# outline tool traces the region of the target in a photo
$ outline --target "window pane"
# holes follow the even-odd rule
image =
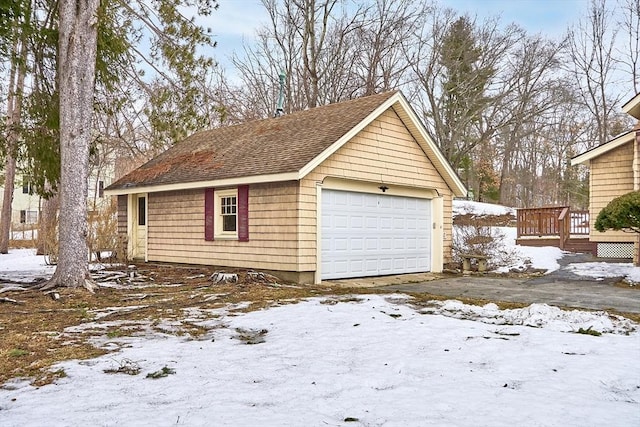
[[[38,211],[26,211],[26,223],[33,224],[37,223],[38,213]]]
[[[138,225],[142,226],[146,225],[146,201],[145,197],[139,197],[138,200]]]
[[[220,213],[222,217],[222,232],[235,232],[237,229],[237,219],[236,215],[237,209],[237,196],[224,196],[220,198]]]
[[[236,215],[224,215],[223,218],[223,231],[236,231]]]

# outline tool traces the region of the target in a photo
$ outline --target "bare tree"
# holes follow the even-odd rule
[[[613,83],[617,62],[615,54],[615,46],[618,29],[613,27],[612,11],[607,7],[607,0],[591,0],[587,16],[579,21],[577,25],[571,28],[568,33],[568,69],[572,76],[580,97],[585,106],[589,111],[594,124],[594,133],[592,145],[599,145],[605,143],[611,136],[610,125],[617,112],[621,96],[608,89]]]
[[[357,28],[355,35],[355,67],[356,79],[355,84],[362,95],[369,95],[395,89],[401,86],[408,77],[411,65],[405,53],[414,40],[413,36],[419,30],[426,14],[430,13],[430,7],[425,1],[399,0],[377,0],[373,5],[365,10],[363,24]]]
[[[528,138],[537,138],[546,126],[553,122],[553,113],[568,100],[564,89],[566,82],[560,78],[560,53],[563,45],[537,36],[524,38],[513,47],[510,59],[503,69],[504,83],[502,91],[504,95],[500,106],[503,111],[501,129],[494,139],[494,144],[500,147],[500,157],[499,202],[508,205],[517,205],[516,188],[534,183],[537,172],[535,166],[528,170],[531,176],[520,176],[514,173],[523,166],[517,164],[523,152],[522,144]]]
[[[241,91],[245,99],[241,104],[248,118],[263,117],[273,113],[279,88],[278,77],[283,70],[286,76],[285,89],[286,96],[285,111],[294,111],[334,102],[354,97],[354,72],[355,50],[354,39],[356,30],[363,25],[363,8],[351,2],[353,9],[348,14],[346,5],[337,0],[262,0],[270,19],[269,26],[261,28],[257,35],[258,40],[255,46],[245,46],[244,57],[234,56],[233,61],[242,81]]]
[[[86,203],[88,191],[89,146],[91,139],[91,130],[97,44],[97,33],[99,0],[61,0],[59,4],[59,49],[60,125],[61,161],[59,234],[59,255],[57,268],[53,276],[43,288],[51,288],[59,286],[84,287],[92,291],[95,285],[91,282],[88,267],[88,251],[87,240],[88,232]]]
[[[624,42],[625,46],[620,51],[622,59],[621,62],[626,67],[625,71],[629,74],[634,94],[640,93],[640,71],[638,67],[640,59],[640,0],[625,0],[621,6],[622,18],[620,25],[625,38]]]

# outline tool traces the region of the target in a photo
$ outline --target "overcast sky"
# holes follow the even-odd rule
[[[541,33],[556,37],[561,36],[569,25],[577,21],[580,16],[584,14],[588,7],[589,0],[439,0],[440,4],[468,14],[472,16],[476,15],[481,18],[500,15],[502,23],[507,24],[513,22],[523,27],[530,33]],[[225,66],[229,62],[224,59],[229,56],[235,51],[241,52],[243,39],[249,42],[253,39],[256,29],[269,20],[260,0],[219,0],[219,9],[213,12],[212,16],[207,19],[206,25],[211,27],[219,46],[214,50],[214,57]]]

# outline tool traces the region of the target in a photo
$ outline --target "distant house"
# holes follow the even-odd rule
[[[11,205],[11,224],[12,238],[21,239],[25,238],[30,239],[36,235],[30,231],[37,228],[40,218],[40,214],[43,202],[42,197],[36,193],[29,176],[18,169],[15,179],[13,197]],[[104,188],[114,180],[114,160],[110,157],[105,156],[99,164],[91,164],[88,179],[88,189],[87,206],[89,213],[99,211],[107,207],[111,200],[104,197]],[[4,186],[0,184],[0,209],[3,201],[2,195],[4,191]],[[0,169],[1,174],[5,173]]]
[[[600,257],[633,258],[634,250],[635,233],[627,233],[620,231],[607,231],[602,233],[595,230],[594,225],[598,214],[612,199],[632,191],[640,190],[640,129],[636,128],[618,136],[608,142],[572,158],[572,165],[584,164],[589,166],[590,171],[589,194],[590,229],[590,241],[596,243],[596,255]],[[640,121],[640,94],[638,94],[623,106],[623,111]]]
[[[33,193],[33,188],[28,176],[18,173],[15,180],[13,199],[11,214],[11,229],[13,232],[12,238],[23,239],[31,239],[34,235],[30,232],[36,225],[39,219],[40,203],[41,201],[39,196]],[[4,186],[0,186],[0,195],[4,192]],[[2,197],[0,196],[0,208],[2,205]]]
[[[317,283],[325,279],[370,276],[442,270],[444,263],[450,260],[452,239],[452,198],[466,196],[466,189],[432,140],[402,94],[395,91],[316,108],[279,117],[196,133],[115,182],[106,189],[106,194],[118,196],[119,232],[127,235],[130,258],[143,260],[260,269],[300,283]]]

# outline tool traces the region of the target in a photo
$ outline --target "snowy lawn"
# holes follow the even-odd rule
[[[546,270],[547,274],[560,268],[558,261],[567,253],[556,247],[533,247],[516,245],[517,231],[515,227],[492,227],[492,233],[502,239],[498,249],[503,254],[492,254],[494,259],[506,258],[507,262],[503,265],[499,266],[495,271],[499,273],[506,273],[510,271],[524,271],[528,268]],[[572,264],[568,266],[569,270],[579,275],[596,279],[615,277],[620,277],[630,284],[640,284],[640,267],[634,267],[632,263],[616,263],[598,262],[591,263]],[[516,215],[516,209],[499,205],[461,200],[453,200],[453,216],[471,214],[478,216],[495,215]],[[460,231],[458,227],[453,227],[454,238]]]
[[[70,361],[56,366],[68,375],[54,384],[35,389],[26,382],[13,381],[0,390],[0,416],[3,426],[49,425],[154,426],[170,425],[217,426],[560,426],[640,425],[640,335],[628,320],[577,311],[565,312],[541,304],[518,310],[501,311],[492,305],[482,308],[447,302],[430,307],[412,308],[404,297],[367,295],[351,300],[314,299],[236,316],[217,310],[215,319],[194,308],[185,317],[210,329],[198,340],[148,332],[142,336],[101,340],[100,345],[122,349],[103,357],[82,362]],[[140,368],[139,374],[105,373],[125,365]],[[587,328],[611,332],[596,336],[574,333]],[[154,380],[146,376],[164,370],[165,376]],[[257,344],[247,345],[246,336],[258,337]],[[452,315],[477,321],[456,319]]]
[[[193,303],[172,320],[126,320],[127,313],[142,309],[143,305],[89,311],[94,319],[65,329],[66,336],[87,335],[95,345],[112,352],[91,360],[63,362],[51,368],[67,375],[40,389],[29,385],[29,379],[14,379],[0,387],[0,426],[166,426],[170,425],[205,426],[640,426],[640,335],[634,322],[601,312],[565,311],[539,303],[522,309],[500,310],[493,303],[480,308],[449,300],[415,307],[405,295],[360,295],[352,297],[321,297],[247,313],[233,311],[234,306],[206,310],[198,307],[195,289]],[[0,276],[22,280],[50,274],[54,271],[30,250],[15,250],[0,258]],[[521,265],[528,259],[535,268],[555,268],[562,253],[552,248],[516,248]],[[599,263],[574,267],[576,274],[633,276],[639,270],[629,265]],[[196,337],[178,333],[195,324],[206,332]],[[132,336],[108,335],[106,330],[133,328]],[[109,314],[120,312],[116,321]]]

